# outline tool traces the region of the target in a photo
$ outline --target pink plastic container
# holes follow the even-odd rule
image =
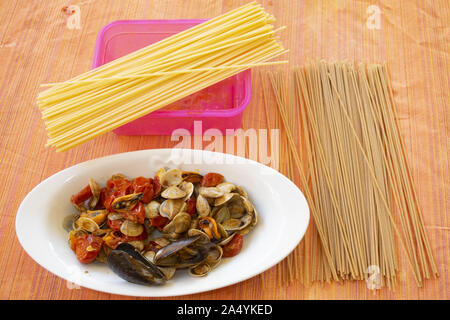
[[[194,135],[194,121],[202,121],[201,125],[202,131],[212,128],[217,128],[225,134],[225,129],[236,129],[241,127],[242,113],[249,103],[251,96],[251,74],[249,69],[221,82],[202,90],[172,104],[118,128],[113,131],[119,135],[170,135],[176,129],[181,128],[186,129]],[[93,64],[94,68],[168,37],[205,21],[206,20],[122,20],[113,22],[105,26],[98,35],[96,44]]]

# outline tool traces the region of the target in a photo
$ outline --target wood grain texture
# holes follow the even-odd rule
[[[447,0],[433,1],[334,1],[269,0],[260,2],[277,18],[276,26],[287,25],[281,36],[286,47],[290,49],[289,57],[292,66],[313,59],[345,59],[387,63],[390,68],[401,128],[424,216],[425,223],[441,275],[439,279],[426,281],[424,288],[417,288],[403,255],[400,256],[399,284],[394,292],[385,289],[375,293],[367,289],[364,282],[303,286],[299,281],[278,283],[278,272],[287,272],[285,262],[265,272],[263,282],[259,276],[226,288],[184,297],[191,299],[450,299],[450,263],[449,182],[449,157],[450,143],[449,126],[450,4]],[[64,153],[57,153],[45,147],[46,135],[35,100],[41,83],[63,81],[90,69],[97,35],[100,29],[109,22],[121,19],[148,19],[211,18],[247,2],[239,0],[62,0],[43,1],[18,0],[0,2],[0,200],[2,207],[0,218],[0,299],[109,299],[130,298],[102,293],[87,289],[69,289],[65,281],[48,272],[33,261],[22,249],[16,237],[14,223],[17,210],[22,200],[31,189],[44,179],[65,168],[84,161],[106,155],[141,149],[171,147],[176,144],[166,136],[126,137],[109,133]],[[253,77],[253,98],[244,115],[243,128],[267,128],[258,77]],[[77,5],[81,10],[80,29],[68,29],[67,14],[61,9],[70,5]],[[371,4],[381,8],[381,26],[380,30],[366,28],[367,9]],[[270,100],[268,106],[275,113],[274,101]]]

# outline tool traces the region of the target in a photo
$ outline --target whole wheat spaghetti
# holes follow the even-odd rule
[[[310,205],[314,223],[312,242],[305,245],[305,256],[313,260],[304,263],[310,268],[304,268],[304,284],[316,281],[366,280],[369,288],[393,287],[397,281],[399,266],[398,249],[402,249],[418,286],[422,286],[424,279],[439,275],[423,223],[423,219],[409,166],[406,160],[405,149],[395,117],[395,109],[388,75],[385,65],[354,64],[347,62],[329,62],[310,63],[295,70],[293,76],[294,102],[287,103],[282,73],[268,73],[283,126],[287,133],[288,144],[301,179],[301,186]],[[304,154],[296,146],[295,127],[301,129],[300,139]],[[293,119],[292,109],[299,109],[297,124]],[[314,239],[319,240],[315,246]]]

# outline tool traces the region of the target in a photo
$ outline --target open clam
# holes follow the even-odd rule
[[[154,218],[159,215],[159,209],[161,204],[159,202],[155,201],[150,201],[149,203],[144,205],[144,208],[146,216],[148,219]]]
[[[183,181],[182,175],[182,171],[178,169],[172,169],[160,174],[160,182],[163,187],[177,186],[178,185]]]
[[[172,221],[163,228],[163,232],[166,233],[172,233],[181,234],[187,231],[189,228],[191,224],[191,216],[185,212],[181,212],[175,216]]]
[[[185,201],[189,199],[192,195],[194,191],[194,184],[190,182],[183,181],[179,186],[179,188],[185,192],[187,193],[183,199]]]
[[[161,197],[165,198],[166,199],[178,199],[183,198],[187,195],[186,191],[183,190],[176,186],[171,186],[167,188],[161,193]]]
[[[75,222],[74,224],[76,228],[74,229],[81,229],[91,233],[96,231],[100,228],[98,224],[92,219],[87,217],[79,217]]]
[[[90,209],[94,209],[96,206],[100,198],[100,195],[101,189],[97,182],[94,179],[90,178],[89,180],[89,184],[92,194],[91,198],[89,200],[88,205]]]
[[[203,187],[199,189],[201,195],[204,197],[211,198],[218,198],[224,195],[225,193],[226,192],[216,187]]]
[[[200,195],[197,198],[196,204],[196,208],[198,215],[204,217],[209,215],[211,211],[211,208],[208,201],[204,196]]]
[[[159,207],[159,214],[164,217],[169,218],[167,219],[171,220],[179,213],[183,211],[186,206],[186,203],[182,200],[184,199],[168,199],[161,203]]]
[[[97,210],[93,211],[87,210],[89,211],[82,212],[80,215],[80,217],[85,217],[89,218],[93,220],[100,226],[104,223],[107,217],[108,213],[108,211],[106,210]]]
[[[189,270],[189,274],[196,277],[201,277],[205,276],[214,268],[220,263],[222,257],[223,251],[221,247],[220,246],[211,244],[209,248],[208,252],[204,261],[195,266],[191,267]]]
[[[175,241],[159,250],[154,257],[154,261],[156,265],[166,267],[184,268],[199,264],[201,262],[206,258],[204,250],[199,249],[195,247],[191,247],[196,241],[200,239],[200,235],[195,237],[191,237]]]

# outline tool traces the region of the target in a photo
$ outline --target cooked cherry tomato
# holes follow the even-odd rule
[[[231,241],[227,244],[223,246],[223,253],[222,257],[231,257],[235,256],[241,251],[243,243],[243,236],[239,234],[235,234],[235,235]]]
[[[122,213],[122,217],[135,223],[140,224],[144,224],[145,218],[145,211],[142,202],[138,202],[138,204],[130,211]]]
[[[115,220],[107,219],[107,224],[111,230],[116,231],[120,231],[120,228],[123,222],[124,221],[119,219]]]
[[[158,230],[162,231],[163,228],[168,224],[169,220],[168,218],[160,216],[156,216],[158,217],[152,218],[150,220],[150,226],[153,227],[153,226],[158,228]]]
[[[191,197],[186,203],[186,212],[192,217],[196,212],[196,199],[193,197]]]
[[[201,186],[206,187],[214,187],[223,182],[225,177],[220,174],[216,173],[208,173],[202,178],[201,182]]]
[[[106,235],[102,238],[104,242],[105,245],[112,249],[116,249],[117,245],[124,241],[122,239],[123,234],[119,231],[115,231]]]
[[[159,177],[155,176],[154,180],[153,178],[153,183],[154,197],[158,196],[161,191],[161,186],[160,182]]]
[[[72,195],[70,201],[75,204],[78,205],[82,204],[92,196],[92,192],[90,186],[88,185],[84,188],[78,193],[74,195]]]
[[[133,192],[132,182],[125,178],[116,178],[114,179],[110,179],[107,181],[106,188],[102,189],[101,194],[101,200],[104,207],[109,211],[113,211],[111,205],[115,198],[129,194]]]
[[[82,263],[86,264],[90,263],[95,260],[102,246],[103,242],[102,238],[95,236],[86,234],[79,237],[75,239],[75,252],[78,260]]]
[[[133,192],[132,184],[131,181],[125,178],[115,178],[113,179],[109,179],[106,184],[107,188],[112,189],[113,189],[118,192],[122,193],[122,196]]]
[[[139,177],[133,180],[133,184],[132,184],[134,191],[134,193],[142,193],[143,195],[142,202],[147,203],[149,202],[153,199],[154,195],[154,188],[153,179],[149,178]]]

